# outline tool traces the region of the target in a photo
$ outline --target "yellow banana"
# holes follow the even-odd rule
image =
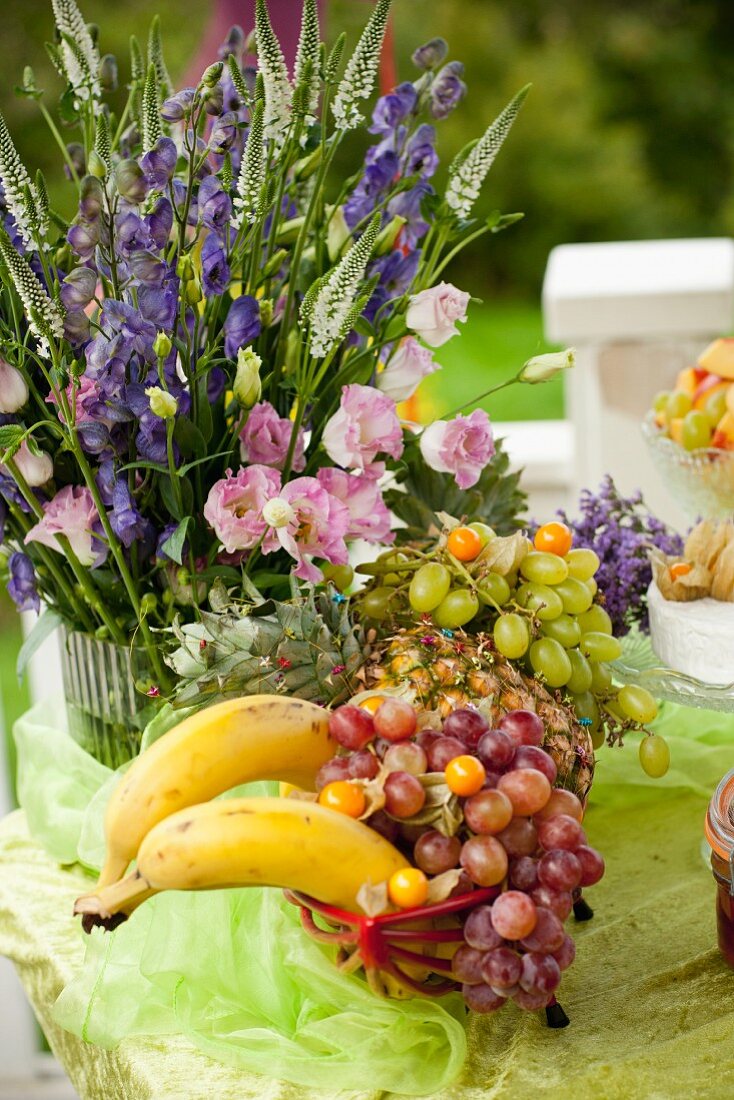
[[[160,821],[179,810],[214,797],[238,785],[254,780],[279,779],[312,790],[317,770],[339,749],[328,733],[328,712],[313,703],[285,696],[259,695],[223,702],[193,714],[161,737],[135,760],[112,795],[105,817],[106,859],[98,883],[103,886],[121,879],[147,833]]]
[[[199,804],[173,814],[158,823],[145,837],[137,854],[137,869],[124,879],[77,899],[74,912],[94,916],[104,923],[119,914],[127,914],[154,892],[165,890],[192,890],[253,885],[277,886],[303,892],[323,902],[354,912],[361,912],[357,897],[362,885],[383,883],[393,872],[410,865],[397,849],[368,825],[311,801],[277,798],[236,798]]]

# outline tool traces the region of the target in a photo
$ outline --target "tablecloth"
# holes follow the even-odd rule
[[[595,919],[572,930],[577,942],[577,961],[564,977],[561,999],[572,1021],[565,1031],[547,1030],[541,1014],[523,1014],[510,1005],[491,1018],[471,1017],[468,1030],[469,1051],[464,1072],[456,1083],[432,1095],[434,1100],[568,1100],[659,1100],[730,1096],[734,1087],[734,976],[716,950],[713,881],[699,850],[707,793],[734,759],[734,741],[724,728],[709,728],[702,717],[686,738],[670,737],[674,763],[672,773],[657,787],[640,776],[633,800],[629,792],[630,760],[635,747],[602,753],[598,779],[587,821],[591,841],[605,852],[608,874],[588,895],[596,911]],[[77,869],[61,869],[29,835],[23,813],[17,812],[0,823],[0,951],[14,961],[49,1041],[84,1100],[166,1100],[170,1097],[252,1100],[398,1100],[398,1095],[369,1088],[330,1094],[304,1089],[212,1061],[180,1036],[126,1038],[114,1051],[99,1050],[58,1028],[50,1014],[60,989],[80,972],[84,948],[82,936],[70,913],[74,896],[90,881]]]

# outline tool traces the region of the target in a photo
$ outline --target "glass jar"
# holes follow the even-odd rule
[[[734,968],[734,769],[721,780],[710,802],[705,825],[705,834],[711,849],[711,866],[717,885],[717,897],[716,902],[719,949],[729,965]]]
[[[158,709],[158,702],[144,694],[135,685],[150,678],[150,670],[145,649],[120,645],[80,632],[70,630],[62,626],[59,632],[62,664],[62,672],[69,732],[85,751],[113,770],[139,754],[143,731]]]

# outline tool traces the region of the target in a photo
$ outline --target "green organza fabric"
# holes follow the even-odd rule
[[[671,742],[673,766],[663,781],[648,781],[639,768],[635,746],[601,752],[586,826],[590,839],[607,857],[607,876],[588,895],[597,912],[594,921],[570,929],[577,941],[577,960],[562,982],[560,997],[573,1022],[563,1033],[547,1030],[540,1014],[524,1014],[509,1005],[492,1018],[470,1017],[466,1030],[459,1000],[389,1002],[377,1001],[359,980],[339,976],[324,950],[307,939],[277,891],[253,890],[163,895],[146,904],[112,935],[94,934],[84,948],[81,935],[64,914],[64,936],[73,939],[76,963],[52,1014],[71,1042],[76,1035],[105,1048],[98,1057],[118,1077],[123,1053],[169,1044],[172,1060],[180,1055],[182,1038],[225,1066],[212,1069],[212,1087],[192,1086],[185,1096],[381,1097],[434,1095],[449,1100],[525,1097],[621,1098],[726,1095],[734,1086],[734,976],[716,952],[712,877],[700,853],[703,814],[714,785],[734,763],[734,721],[714,715],[668,707],[657,724]],[[111,778],[53,726],[50,714],[36,708],[17,727],[22,798],[32,833],[58,861],[99,865],[101,814]],[[0,835],[0,950],[6,950],[6,914],[27,885],[2,892],[7,855]],[[84,1097],[169,1096],[165,1081],[159,1092],[119,1084],[106,1093],[91,1085]],[[79,873],[55,872],[68,880],[68,905],[80,890]],[[271,1091],[253,1072],[290,1082]],[[48,912],[48,927],[54,927],[60,914]]]

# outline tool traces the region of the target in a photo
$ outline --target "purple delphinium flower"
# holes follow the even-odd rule
[[[112,529],[125,547],[129,548],[133,542],[140,540],[148,541],[154,538],[154,532],[151,522],[143,517],[139,511],[124,477],[120,476],[115,481],[112,492],[112,510],[109,515]]]
[[[467,89],[466,85],[461,78],[464,72],[464,67],[462,63],[454,61],[445,65],[438,73],[431,86],[430,93],[431,97],[430,110],[433,117],[437,119],[445,119],[456,107],[466,94]]]
[[[392,132],[401,123],[414,111],[417,101],[417,92],[415,86],[410,82],[406,82],[397,86],[392,92],[379,98],[375,106],[372,117],[372,124],[369,128],[370,133],[380,134]]]
[[[428,230],[429,224],[422,215],[422,203],[425,198],[434,193],[433,188],[426,182],[422,180],[408,191],[400,192],[390,200],[387,206],[389,218],[398,215],[406,219],[406,223],[403,227],[401,233],[401,244],[409,248],[415,248]]]
[[[189,87],[181,90],[170,97],[163,102],[160,113],[163,120],[167,122],[178,122],[183,120],[186,115],[190,112],[193,102],[195,94],[195,88]]]
[[[212,175],[203,180],[198,190],[198,206],[199,216],[203,224],[221,236],[229,224],[232,210],[230,197],[224,190],[220,181],[216,176]]]
[[[388,187],[398,173],[399,164],[397,155],[393,149],[385,149],[372,158],[368,150],[368,158],[363,177],[347,200],[344,207],[344,216],[348,226],[352,228],[374,211],[380,194]]]
[[[90,302],[94,296],[97,283],[97,274],[89,268],[77,267],[70,272],[64,279],[60,288],[60,298],[66,310],[83,310]]]
[[[176,145],[171,138],[161,137],[152,148],[141,157],[141,167],[144,173],[146,182],[150,189],[162,191],[172,178],[176,167],[177,155]]]
[[[215,234],[209,233],[206,238],[201,250],[202,274],[202,283],[204,291],[207,295],[221,295],[226,291],[230,277],[230,270],[225,251],[221,241]]]
[[[36,577],[32,561],[24,552],[14,552],[8,561],[9,577],[7,589],[19,612],[31,610],[38,612],[40,608],[40,599],[36,587]]]
[[[240,347],[245,347],[260,335],[261,329],[259,302],[250,295],[242,295],[232,303],[223,327],[225,338],[225,355],[231,359],[235,358]]]
[[[436,133],[434,127],[425,123],[419,126],[406,144],[403,160],[403,170],[406,175],[410,176],[418,174],[427,179],[435,173],[439,163],[439,158],[435,148]]]
[[[561,510],[557,514],[574,532],[574,546],[592,548],[599,556],[600,566],[595,576],[604,606],[612,621],[614,634],[622,637],[635,622],[644,632],[649,629],[646,599],[647,590],[652,580],[652,571],[647,552],[652,545],[667,555],[679,555],[683,548],[683,539],[650,513],[639,491],[626,499],[619,492],[608,474],[603,480],[597,494],[585,489],[579,498],[580,516],[572,521]]]

